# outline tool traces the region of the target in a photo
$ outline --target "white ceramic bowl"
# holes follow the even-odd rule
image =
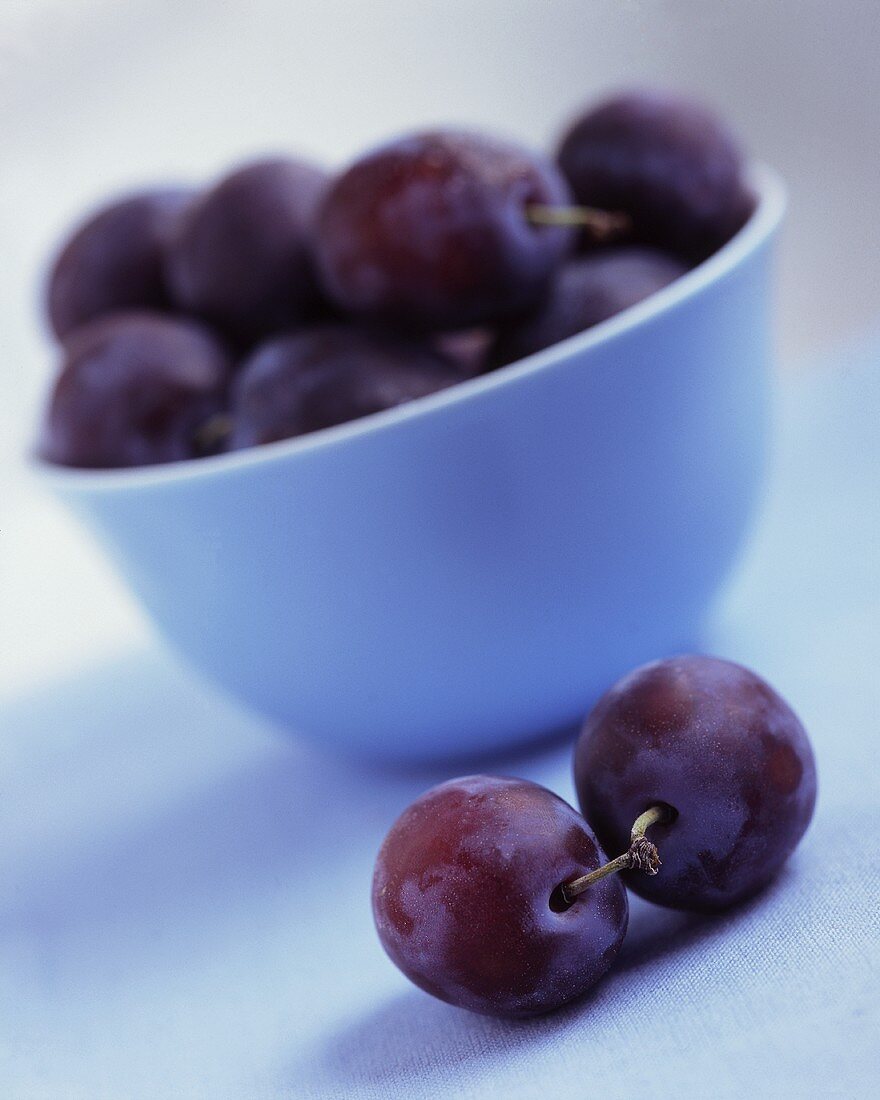
[[[762,474],[770,351],[769,253],[784,207],[783,187],[772,172],[756,169],[757,210],[737,236],[709,260],[649,299],[596,327],[514,365],[392,411],[290,441],[219,457],[131,471],[84,472],[42,467],[50,486],[95,530],[160,631],[187,661],[238,697],[290,729],[329,744],[388,758],[450,757],[521,742],[574,722],[619,674],[643,661],[694,645],[708,604],[738,553]]]

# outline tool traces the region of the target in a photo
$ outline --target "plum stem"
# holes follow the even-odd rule
[[[209,450],[226,439],[232,431],[233,425],[232,417],[225,413],[218,413],[211,417],[198,428],[195,434],[195,440],[198,447],[203,450]]]
[[[631,220],[627,215],[619,212],[610,212],[596,208],[579,205],[556,205],[532,203],[526,206],[527,217],[531,224],[545,226],[578,227],[586,228],[598,240],[605,240],[627,231],[631,226]]]
[[[632,827],[630,837],[630,846],[627,851],[604,865],[561,886],[562,897],[566,903],[571,904],[578,895],[603,878],[623,870],[631,869],[638,870],[650,875],[656,874],[661,866],[659,854],[656,847],[645,835],[648,829],[655,824],[667,823],[674,819],[674,810],[665,804],[658,804],[651,807],[638,817]]]

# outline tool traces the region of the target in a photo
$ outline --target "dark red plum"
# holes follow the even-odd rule
[[[392,960],[419,987],[447,1002],[488,1015],[527,1016],[549,1011],[581,995],[598,981],[616,957],[627,927],[628,910],[625,890],[617,877],[607,878],[589,888],[567,908],[551,904],[558,887],[606,861],[589,828],[577,812],[547,789],[521,779],[471,776],[442,783],[416,800],[393,825],[379,852],[373,882],[373,910],[381,942]]]
[[[664,253],[643,247],[629,246],[603,251],[570,261],[563,267],[546,299],[535,311],[501,329],[490,359],[496,366],[515,361],[587,329],[648,297],[686,272],[686,267],[678,260]]]
[[[163,310],[171,306],[164,271],[164,249],[185,206],[191,197],[191,192],[177,187],[140,193],[122,198],[100,209],[78,227],[63,245],[51,269],[47,290],[47,310],[54,335],[62,338],[89,321],[110,313],[135,309]]]
[[[321,308],[314,267],[311,239],[314,212],[328,179],[322,170],[303,161],[278,158],[255,162],[235,170],[201,195],[186,212],[169,247],[167,271],[173,297],[180,309],[206,319],[238,344],[245,346],[313,319]]]
[[[196,457],[200,454],[199,429],[222,408],[224,387],[231,367],[225,350],[208,330],[193,322],[133,312],[99,319],[73,333],[64,343],[62,369],[51,394],[43,425],[40,453],[49,462],[75,467],[98,468],[142,466]]]
[[[654,826],[650,837],[659,850],[662,866],[655,877],[626,871],[627,885],[646,899],[671,907],[701,911],[721,911],[757,893],[776,875],[802,837],[812,817],[816,796],[816,773],[812,749],[800,721],[780,696],[758,676],[739,665],[706,656],[682,656],[647,665],[619,681],[598,703],[586,720],[575,753],[575,782],[582,811],[604,846],[615,853],[626,849],[633,820],[651,805],[664,802],[678,812],[673,822]]]
[[[610,98],[582,116],[565,135],[557,158],[578,202],[623,212],[632,219],[634,239],[680,254],[692,260],[700,260],[726,242],[748,217],[755,203],[743,179],[743,158],[738,142],[721,119],[707,108],[686,98],[659,91],[634,90]]]
[[[259,348],[242,366],[232,386],[231,413],[234,427],[230,446],[236,449],[297,436],[388,409],[448,387],[462,380],[461,371],[433,350],[392,335],[338,325],[306,330],[271,342]]]
[[[462,329],[485,324],[533,305],[545,290],[573,240],[571,229],[533,224],[528,217],[529,205],[569,205],[572,197],[561,174],[549,160],[516,145],[472,133],[443,131],[406,136],[360,158],[334,181],[323,200],[318,217],[316,243],[320,271],[327,292],[342,309],[409,328]]]

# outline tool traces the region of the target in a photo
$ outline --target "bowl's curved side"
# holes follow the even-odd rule
[[[99,533],[163,633],[190,662],[242,699],[294,729],[351,748],[393,757],[446,756],[513,744],[577,720],[598,693],[628,667],[693,643],[704,610],[735,557],[759,485],[764,447],[769,346],[768,234],[715,279],[600,341],[563,346],[552,368],[517,373],[515,380],[433,408],[430,415],[402,417],[382,431],[353,433],[341,444],[279,452],[272,462],[226,467],[222,477],[148,481],[129,492],[60,491]]]

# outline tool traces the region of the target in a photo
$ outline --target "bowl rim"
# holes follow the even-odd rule
[[[515,362],[396,407],[293,438],[226,453],[147,466],[106,469],[85,469],[52,464],[33,451],[27,457],[28,464],[44,482],[61,491],[104,491],[169,484],[212,477],[306,454],[391,429],[399,423],[431,415],[442,409],[479,398],[496,390],[511,386],[525,378],[548,371],[561,362],[643,324],[722,279],[765,242],[777,228],[786,209],[787,197],[784,181],[774,169],[760,162],[751,165],[746,177],[757,199],[754,211],[742,228],[715,253],[646,299],[589,328]]]

